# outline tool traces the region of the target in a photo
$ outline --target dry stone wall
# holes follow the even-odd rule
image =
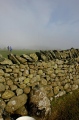
[[[6,59],[1,56],[0,59],[0,116],[2,116],[4,110],[7,114],[14,114],[14,113],[22,115],[27,115],[28,113],[27,107],[26,104],[28,100],[29,94],[31,95],[30,99],[31,98],[33,97],[33,101],[30,102],[34,102],[40,110],[44,109],[46,115],[50,108],[50,101],[54,98],[59,97],[63,95],[79,88],[79,50],[77,49],[75,49],[71,48],[73,49],[62,51],[55,51],[57,50],[51,51],[40,51],[40,53],[36,53],[28,55],[24,54],[20,56],[15,55],[11,54],[8,57],[8,59]],[[43,104],[46,99],[47,103]],[[37,112],[37,116],[38,115],[41,113]],[[40,90],[41,88],[42,92]],[[38,102],[39,100],[40,102],[40,103]],[[38,96],[40,97],[35,97]]]

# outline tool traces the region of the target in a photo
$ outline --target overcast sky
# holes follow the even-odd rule
[[[77,48],[79,48],[79,0],[0,0],[0,47],[3,47],[12,46],[13,50],[15,48],[37,49],[68,49],[72,47]]]

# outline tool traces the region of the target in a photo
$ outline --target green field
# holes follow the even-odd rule
[[[26,49],[22,50],[14,50],[10,52],[10,51],[4,49],[0,49],[0,53],[3,57],[7,58],[7,55],[11,54],[9,53],[15,54],[21,56],[19,55],[25,54],[29,55],[29,54],[39,51],[37,50],[24,50]]]

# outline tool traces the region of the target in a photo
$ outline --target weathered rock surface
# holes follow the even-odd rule
[[[10,113],[14,113],[14,111],[15,111],[26,104],[27,100],[27,95],[25,94],[21,94],[23,95],[15,96],[12,98],[10,100],[7,104],[5,110],[6,108],[6,111]]]
[[[8,99],[11,98],[16,94],[10,90],[6,90],[2,95],[3,100],[4,99]]]
[[[24,58],[27,59],[25,60],[32,62],[34,60],[28,55],[24,54],[20,56]]]
[[[15,56],[17,60],[21,63],[25,63],[26,61],[27,60],[17,55]]]
[[[23,90],[21,88],[17,88],[16,92],[17,96],[23,94]]]
[[[5,65],[12,65],[12,61],[8,59],[4,59],[4,60],[0,62],[0,64]]]
[[[9,54],[8,57],[12,62],[16,64],[20,64],[20,63],[13,54]]]
[[[43,87],[42,87],[38,89],[37,88],[31,91],[30,96],[29,106],[30,108],[30,113],[34,115],[41,116],[49,114],[51,112],[50,101],[47,96],[45,91]]]
[[[34,61],[38,61],[38,57],[35,53],[31,53],[33,54],[30,54],[30,56]]]
[[[24,89],[24,93],[28,94],[29,92],[30,94],[31,88],[28,86],[26,86]]]
[[[21,107],[15,111],[15,113],[23,116],[27,116],[28,115],[28,111],[26,110],[25,106],[23,106]]]

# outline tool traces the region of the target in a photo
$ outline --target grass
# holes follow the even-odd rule
[[[33,53],[38,51],[36,50],[12,50],[12,52],[9,51],[5,49],[0,49],[0,54],[5,58],[7,58],[7,55],[11,53],[15,54],[20,56],[20,55],[24,54],[28,54]]]
[[[52,106],[52,110],[51,115],[48,120],[79,120],[79,89],[75,91],[71,94],[68,94],[64,96],[62,96],[62,97],[52,101],[51,106]]]

